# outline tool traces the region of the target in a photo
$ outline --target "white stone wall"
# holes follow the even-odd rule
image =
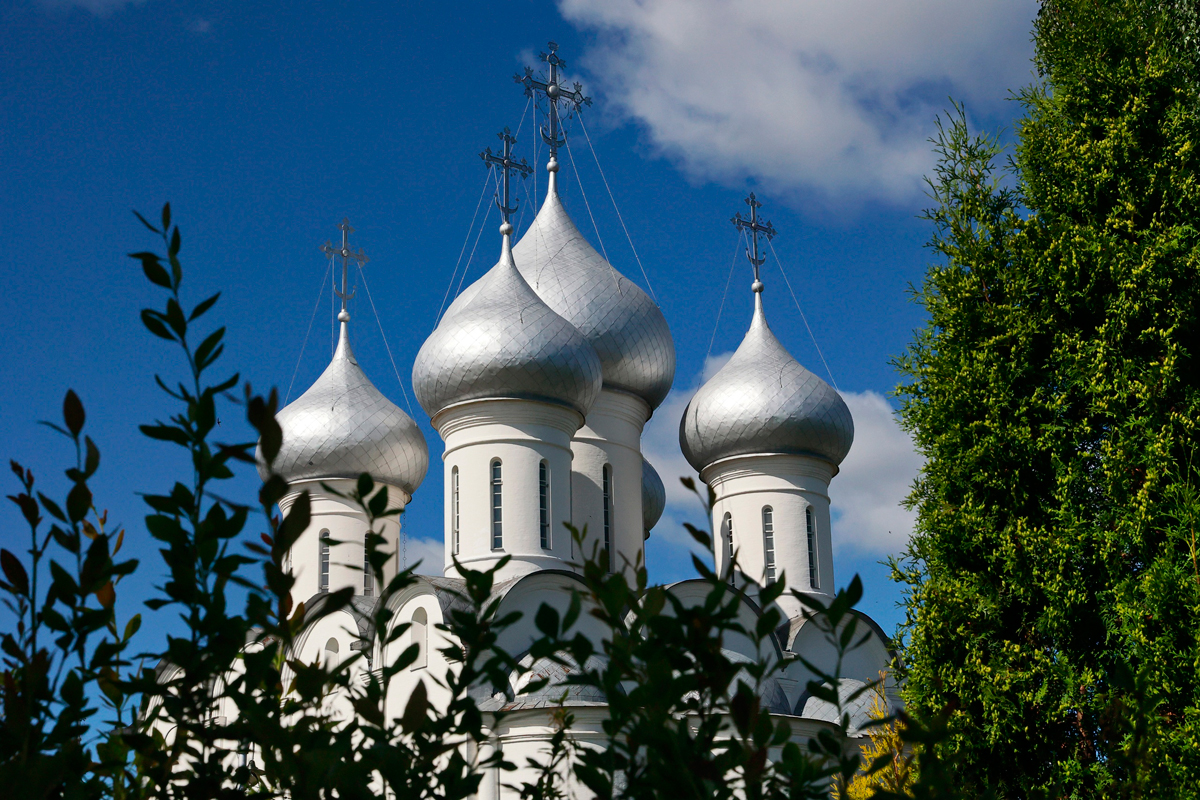
[[[568,568],[572,557],[571,542],[563,523],[571,520],[572,462],[571,436],[583,421],[578,413],[564,407],[530,400],[499,399],[468,402],[443,409],[432,421],[445,443],[443,478],[445,495],[445,575],[455,576],[452,558],[454,516],[453,475],[458,469],[458,560],[473,569],[487,569],[507,554],[513,558],[497,576],[499,581],[541,569]],[[502,490],[502,548],[493,548],[492,513],[492,463],[501,462]],[[544,461],[550,470],[550,539],[546,548],[541,543],[539,465]]]
[[[330,545],[329,591],[351,586],[357,596],[364,593],[364,544],[369,521],[356,502],[347,498],[355,489],[356,481],[343,479],[300,481],[289,485],[290,492],[280,500],[279,505],[284,515],[290,510],[302,491],[308,490],[312,511],[311,522],[285,557],[285,569],[290,567],[297,580],[291,594],[297,602],[319,592],[321,531],[328,531],[328,537],[338,543]],[[375,530],[385,538],[379,548],[393,557],[384,566],[384,582],[390,580],[397,572],[400,517],[394,516],[376,521]],[[389,508],[402,510],[410,498],[399,489],[388,487]],[[322,488],[322,483],[347,497],[338,497]]]
[[[626,563],[635,564],[643,552],[641,433],[651,413],[648,404],[632,394],[605,389],[589,411],[584,426],[572,437],[571,448],[574,454],[572,477],[572,513],[577,529],[587,528],[586,554],[590,554],[594,543],[603,544],[603,470],[606,464],[611,467],[611,499],[612,507],[611,530],[613,550],[612,566],[614,570],[624,568]]]
[[[725,570],[728,561],[726,544],[722,539],[722,525],[726,513],[730,513],[733,524],[733,542],[740,570],[748,578],[760,584],[765,582],[766,568],[762,508],[770,506],[773,512],[776,577],[785,572],[788,588],[832,596],[835,585],[831,548],[829,484],[834,468],[824,461],[800,455],[748,455],[724,459],[706,468],[700,477],[714,489],[717,499],[713,512],[714,551],[718,570]],[[815,524],[818,586],[810,584],[806,511],[812,509]],[[800,613],[801,606],[793,597],[780,597],[779,605],[789,617]]]

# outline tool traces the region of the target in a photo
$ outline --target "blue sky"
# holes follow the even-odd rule
[[[0,413],[4,421],[3,454],[35,469],[42,489],[62,490],[68,448],[36,420],[55,418],[67,386],[82,396],[104,462],[94,486],[97,502],[128,528],[127,547],[146,567],[126,585],[131,606],[156,580],[159,561],[139,522],[145,511],[136,493],[165,488],[163,475],[185,466],[170,448],[141,439],[135,427],[173,410],[153,389],[153,375],[177,376],[177,355],[142,329],[137,311],[160,300],[125,254],[156,244],[129,212],[155,213],[169,199],[182,230],[186,290],[194,302],[219,288],[224,296],[211,316],[228,326],[226,365],[259,388],[302,393],[329,360],[332,316],[321,246],[348,216],[371,260],[365,271],[379,322],[360,289],[353,305],[355,350],[374,383],[403,407],[414,356],[435,320],[465,241],[468,284],[495,262],[497,214],[471,222],[487,175],[477,155],[502,127],[522,128],[517,153],[534,161],[534,138],[522,91],[511,78],[553,39],[595,104],[584,113],[591,146],[576,123],[561,177],[566,204],[579,226],[625,275],[654,291],[672,328],[679,356],[674,391],[647,430],[647,451],[671,490],[671,506],[649,542],[651,578],[663,582],[689,576],[688,541],[677,523],[695,512],[675,487],[686,467],[674,443],[679,414],[703,374],[737,346],[750,318],[749,266],[738,260],[724,295],[739,237],[728,221],[753,189],[780,233],[764,273],[771,326],[799,360],[840,387],[856,416],[856,447],[831,489],[838,582],[860,571],[867,583],[866,608],[890,631],[899,620],[898,593],[877,561],[902,548],[912,517],[896,504],[920,463],[890,417],[888,393],[898,381],[890,364],[923,320],[907,291],[926,266],[923,178],[933,163],[927,140],[950,95],[966,102],[973,124],[995,131],[1009,126],[1019,110],[1009,92],[1030,81],[1032,0],[789,2],[578,0],[497,3],[249,3],[86,0],[5,0],[0,18],[0,217],[12,271],[0,301]],[[410,560],[441,552],[440,441],[413,400],[432,455],[431,472],[406,514]],[[27,546],[18,517],[7,505],[0,513],[0,541],[10,549]],[[223,411],[221,434],[231,441],[250,435],[233,406]],[[257,481],[249,470],[224,493],[251,498]],[[623,231],[622,220],[649,279],[648,287]]]

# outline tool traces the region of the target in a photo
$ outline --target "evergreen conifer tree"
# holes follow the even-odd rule
[[[1001,797],[1191,796],[1200,790],[1200,421],[1200,80],[1195,2],[1045,0],[1034,25],[1038,82],[1018,95],[1023,108],[1013,158],[1001,165],[997,139],[970,135],[959,108],[935,141],[940,158],[931,186],[934,263],[917,294],[929,320],[900,359],[902,419],[928,460],[909,500],[920,513],[913,540],[895,575],[907,585],[905,634],[908,708],[917,718],[948,714],[950,735],[943,747],[964,797],[992,789]]]

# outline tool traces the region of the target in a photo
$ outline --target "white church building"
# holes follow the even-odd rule
[[[448,644],[438,626],[460,597],[454,561],[481,570],[509,558],[496,578],[501,614],[520,610],[524,618],[504,634],[503,647],[520,660],[536,636],[532,616],[543,602],[565,610],[572,589],[580,587],[578,550],[565,524],[587,530],[586,553],[597,543],[613,571],[644,562],[644,545],[665,507],[664,483],[642,454],[642,430],[671,390],[677,358],[666,318],[650,296],[607,262],[578,230],[557,191],[558,93],[572,99],[551,62],[550,80],[532,86],[551,97],[547,139],[549,187],[535,219],[518,239],[507,217],[507,179],[501,206],[505,214],[495,266],[459,294],[418,352],[411,375],[416,397],[445,445],[439,478],[444,512],[444,576],[423,577],[390,600],[395,620],[413,624],[407,635],[386,646],[369,625],[378,592],[363,564],[368,520],[358,507],[323,487],[349,494],[359,473],[369,473],[400,509],[439,489],[428,484],[428,445],[414,420],[379,391],[358,365],[352,347],[355,327],[343,308],[338,346],[327,369],[305,393],[277,414],[284,440],[274,467],[290,484],[283,511],[305,490],[312,500],[311,522],[284,560],[296,577],[294,599],[312,605],[316,595],[350,587],[355,595],[351,605],[319,620],[302,636],[296,658],[336,664],[359,652],[355,670],[376,670],[415,642],[421,655],[388,691],[398,717],[416,682],[423,680],[436,707],[439,678],[452,668],[439,651]],[[755,246],[755,280],[743,306],[749,329],[732,358],[697,391],[679,422],[681,452],[713,491],[714,567],[723,572],[736,552],[747,628],[761,612],[754,589],[786,573],[789,588],[830,598],[836,592],[831,535],[830,494],[855,433],[851,413],[836,390],[796,361],[770,330]],[[804,692],[811,675],[795,655],[832,669],[833,649],[787,593],[777,602],[788,622],[773,635],[769,656],[785,666],[762,690],[764,707],[790,721],[800,743],[834,720],[834,708]],[[484,711],[509,711],[491,734],[510,762],[521,764],[543,750],[555,729],[550,717],[565,687],[553,685],[529,695],[515,674],[510,687],[483,700]],[[877,678],[893,659],[887,637],[871,619],[858,615],[874,635],[843,664],[844,693]],[[576,718],[575,739],[601,744],[605,698],[573,687],[564,701]],[[393,516],[382,523],[389,579],[399,567],[400,522]],[[480,798],[506,798],[521,775],[485,775]],[[696,579],[670,587],[684,601],[702,601],[707,585]],[[734,659],[757,658],[752,642],[726,641]],[[562,676],[561,667],[525,660],[537,675]],[[852,721],[865,721],[869,694],[856,702]],[[585,635],[601,637],[584,614],[579,623]],[[506,142],[503,170],[513,169]],[[331,256],[349,254],[347,239]]]

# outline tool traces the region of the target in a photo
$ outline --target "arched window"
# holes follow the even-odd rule
[[[372,597],[374,592],[374,573],[370,561],[370,549],[368,543],[364,540],[363,553],[363,593],[365,597]],[[372,535],[368,533],[367,536]]]
[[[339,655],[340,648],[337,639],[331,637],[327,642],[325,646],[324,660],[327,668],[331,669],[337,666],[339,662]]]
[[[811,506],[805,508],[808,555],[810,586],[813,589],[819,589],[818,557],[816,537],[816,532],[813,512]]]
[[[426,610],[420,607],[413,613],[410,631],[410,642],[419,648],[416,659],[410,669],[415,670],[427,667],[428,643],[428,618]]]
[[[491,499],[492,521],[492,549],[498,550],[503,548],[502,521],[502,466],[500,460],[494,460],[491,465]]]
[[[727,511],[724,515],[721,526],[721,538],[725,552],[725,568],[729,569],[729,577],[731,582],[733,582],[732,564],[734,556],[733,533],[732,515]]]
[[[544,460],[539,463],[539,511],[540,541],[541,547],[547,549],[551,548],[550,482],[548,463]]]
[[[330,555],[329,529],[322,529],[319,534],[319,592],[329,592]]]
[[[456,466],[452,468],[451,477],[451,544],[452,554],[456,555],[459,553],[460,541],[460,515],[459,492],[459,468]]]
[[[773,510],[771,506],[764,506],[762,510],[762,521],[764,544],[765,577],[768,582],[774,582],[776,578],[775,550],[773,524]]]
[[[604,562],[607,570],[611,572],[613,568],[614,560],[612,549],[612,473],[611,466],[607,464],[603,466],[602,475],[603,525],[603,536]]]

